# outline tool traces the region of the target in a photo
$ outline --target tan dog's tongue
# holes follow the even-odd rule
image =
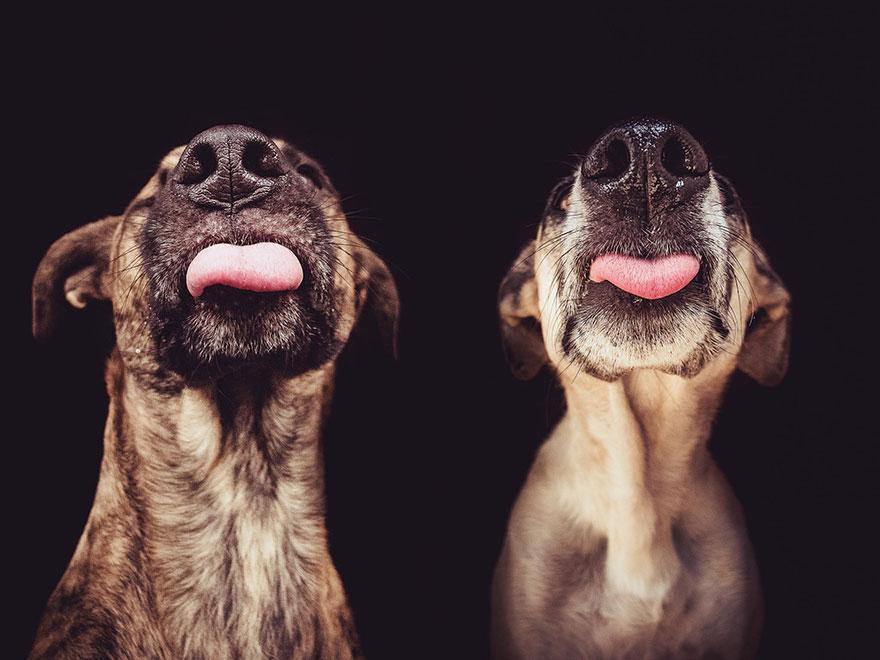
[[[670,295],[682,289],[693,280],[699,269],[699,260],[691,255],[680,254],[650,259],[645,259],[619,254],[604,254],[595,259],[590,267],[589,278],[595,282],[608,281],[624,291],[646,299],[659,299]]]
[[[186,275],[186,282],[188,290],[192,296],[199,297],[208,286],[219,284],[248,291],[265,292],[291,290],[299,287],[303,279],[302,265],[292,251],[282,245],[266,242],[244,246],[239,246],[222,243],[215,244],[200,251],[189,265]]]

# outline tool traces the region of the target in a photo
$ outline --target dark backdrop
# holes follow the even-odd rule
[[[869,83],[862,32],[830,12],[698,12],[694,9],[579,17],[561,11],[515,17],[429,14],[307,18],[259,15],[134,35],[131,16],[114,28],[87,33],[56,15],[15,61],[19,123],[7,125],[6,166],[13,166],[5,233],[13,283],[7,325],[18,333],[11,344],[6,475],[11,515],[12,584],[4,598],[13,611],[12,645],[17,655],[29,646],[41,609],[72,554],[94,496],[106,407],[101,365],[112,341],[112,328],[102,309],[73,314],[57,339],[38,347],[28,336],[30,276],[50,241],[79,225],[125,207],[166,151],[215,123],[239,122],[291,139],[321,160],[344,195],[355,226],[391,264],[402,296],[400,360],[394,363],[379,352],[367,327],[342,356],[335,407],[326,433],[329,522],[333,554],[347,589],[369,657],[482,657],[487,651],[489,583],[509,509],[538,445],[559,412],[559,393],[546,375],[524,385],[509,376],[500,348],[495,309],[496,287],[521,244],[533,234],[546,194],[570,163],[612,120],[654,112],[679,120],[704,142],[716,168],[733,179],[760,238],[795,296],[794,342],[790,375],[779,389],[765,391],[738,374],[732,382],[710,446],[744,506],[768,605],[763,657],[840,657],[854,652],[878,614],[866,596],[877,587],[866,530],[876,526],[877,434],[868,428],[868,324],[863,320],[869,263],[858,257],[876,215],[868,201],[868,112],[862,91]]]

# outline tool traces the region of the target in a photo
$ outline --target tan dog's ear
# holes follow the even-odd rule
[[[397,358],[398,325],[400,308],[399,294],[393,277],[385,262],[358,240],[359,246],[356,251],[356,258],[358,262],[358,271],[356,281],[357,312],[359,316],[364,307],[369,308],[377,324],[384,343],[393,356]]]
[[[749,322],[738,360],[738,367],[761,384],[765,386],[775,386],[781,382],[788,368],[790,345],[790,295],[780,277],[775,273],[763,251],[757,244],[753,243],[755,276],[751,284],[754,298],[753,305],[754,312]]]
[[[113,216],[88,224],[65,235],[51,246],[39,264],[33,281],[32,296],[33,307],[32,326],[34,338],[45,339],[54,331],[59,317],[62,294],[73,307],[84,308],[90,300],[108,299],[109,295],[105,278],[108,268],[113,234],[120,221],[121,216]]]
[[[540,325],[537,284],[534,267],[534,241],[530,241],[521,252],[503,280],[499,290],[498,301],[501,324],[502,343],[513,375],[522,380],[528,380],[534,377],[548,360]]]

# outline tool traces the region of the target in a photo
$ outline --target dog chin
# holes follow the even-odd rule
[[[191,379],[213,379],[234,372],[253,370],[270,370],[290,377],[318,367],[338,353],[339,346],[335,339],[335,325],[329,317],[303,308],[289,297],[270,293],[257,309],[252,305],[242,309],[229,308],[228,304],[218,305],[208,299],[199,301],[186,316],[165,324],[160,333],[166,340],[159,343],[164,346],[164,361],[170,369]]]
[[[569,323],[563,337],[563,351],[569,358],[574,368],[606,381],[616,380],[626,373],[639,369],[651,369],[685,377],[693,377],[718,353],[723,344],[724,334],[715,329],[704,315],[681,312],[648,319],[614,317],[613,322],[599,314],[584,320]]]

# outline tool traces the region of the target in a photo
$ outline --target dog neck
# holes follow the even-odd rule
[[[226,649],[238,657],[261,657],[264,652],[295,647],[307,656],[316,650],[306,643],[321,636],[322,608],[345,608],[345,598],[328,553],[323,502],[323,468],[319,436],[332,385],[332,364],[294,378],[232,379],[197,388],[183,386],[175,396],[157,391],[112,362],[108,373],[112,411],[107,425],[106,452],[95,509],[109,508],[123,487],[125,504],[134,509],[136,543],[154,601],[157,617],[171,645],[184,656],[199,655],[199,649]],[[333,611],[336,623],[345,618]]]
[[[681,567],[673,543],[673,525],[697,482],[703,478],[711,461],[706,447],[715,413],[720,402],[724,384],[733,366],[721,359],[690,380],[652,370],[636,370],[610,383],[582,374],[564,381],[568,410],[559,427],[568,445],[564,460],[570,464],[564,468],[573,479],[574,504],[590,526],[607,536],[606,579],[612,592],[641,600],[654,617]]]

